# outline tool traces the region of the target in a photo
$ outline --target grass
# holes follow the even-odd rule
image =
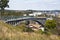
[[[0,40],[60,40],[60,36],[52,34],[51,35],[47,35],[38,33],[32,32],[30,33],[26,32],[22,32],[22,28],[23,29],[25,25],[21,25],[14,27],[5,23],[0,20]]]

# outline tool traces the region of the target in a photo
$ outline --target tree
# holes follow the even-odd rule
[[[56,30],[57,32],[56,27],[56,21],[54,20],[47,20],[45,24],[45,33],[48,34],[53,34],[51,33],[56,34]]]
[[[8,2],[10,1],[8,0],[0,0],[0,7],[1,13],[0,14],[1,17],[2,16],[3,11],[4,13],[4,8],[9,7]],[[0,19],[2,18],[0,17]]]
[[[5,9],[3,8],[9,7],[8,2],[10,1],[8,0],[0,0],[0,9],[3,10]]]
[[[45,28],[50,29],[50,30],[56,28],[56,21],[54,20],[47,20],[45,24]]]

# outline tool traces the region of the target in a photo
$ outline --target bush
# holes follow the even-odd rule
[[[22,30],[25,32],[34,32],[31,28],[27,27],[26,27]]]
[[[56,30],[56,21],[54,20],[47,20],[45,24],[45,32],[49,34],[54,33],[55,33],[54,30]]]
[[[55,29],[56,27],[56,21],[54,20],[47,20],[45,24],[45,28],[50,29]]]
[[[45,33],[41,30],[37,30],[39,31],[34,31],[34,32],[39,34],[43,34]]]

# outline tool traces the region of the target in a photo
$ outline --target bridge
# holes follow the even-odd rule
[[[46,18],[40,17],[19,17],[15,18],[5,19],[4,22],[15,26],[19,24],[20,24],[21,21],[26,21],[28,25],[30,19],[31,20],[36,22],[43,26],[45,24]]]

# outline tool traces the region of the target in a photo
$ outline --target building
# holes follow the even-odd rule
[[[23,16],[27,16],[27,14],[23,14]]]
[[[46,19],[48,20],[53,20],[53,18],[51,17],[49,18]]]
[[[40,12],[34,12],[31,14],[28,15],[30,16],[37,16],[43,14]]]
[[[60,18],[60,14],[56,15]]]
[[[53,13],[51,14],[49,13],[45,15],[50,16],[56,17],[55,16],[57,15]]]

